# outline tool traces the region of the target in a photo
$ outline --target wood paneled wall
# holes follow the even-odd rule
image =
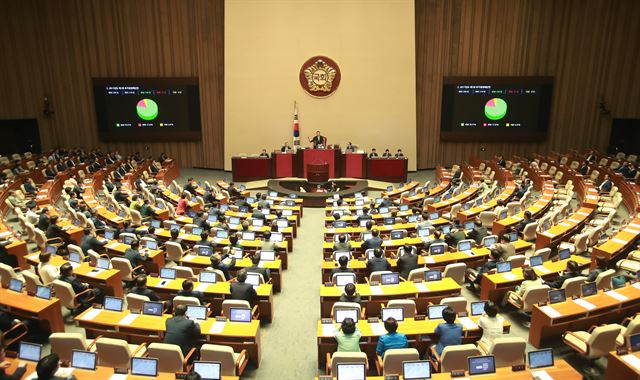
[[[105,149],[127,152],[139,151],[156,156],[163,151],[179,160],[181,165],[215,168],[223,168],[224,112],[223,102],[224,86],[224,0],[0,0],[0,11],[0,118],[38,118],[43,149],[59,146],[100,146]],[[151,77],[155,76],[199,77],[203,140],[198,142],[136,143],[99,143],[97,135],[91,77]],[[43,116],[43,98],[46,93],[56,114],[49,118]]]
[[[607,148],[612,117],[640,118],[640,0],[415,0],[416,37],[417,135],[418,168],[431,168],[438,164],[449,164],[467,159],[472,155],[487,157],[496,153],[525,155],[534,152],[592,147]],[[442,78],[446,76],[490,76],[555,76],[549,138],[545,143],[469,143],[439,142]],[[605,101],[612,113],[608,117],[599,112],[599,101]]]

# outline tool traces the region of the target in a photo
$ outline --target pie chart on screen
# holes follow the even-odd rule
[[[158,107],[156,102],[150,99],[142,99],[137,103],[136,110],[138,115],[141,119],[149,121],[155,119],[158,115]]]
[[[486,117],[491,120],[497,120],[502,119],[506,115],[507,111],[507,103],[503,99],[497,98],[493,98],[485,103],[484,112]]]

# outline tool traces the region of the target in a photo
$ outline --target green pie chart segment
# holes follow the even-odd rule
[[[156,102],[150,99],[142,99],[137,103],[136,110],[138,115],[141,119],[149,121],[155,119],[158,115],[158,107]]]
[[[484,112],[486,117],[491,120],[497,120],[501,119],[506,115],[507,111],[507,103],[503,99],[497,98],[493,98],[486,102],[484,109]]]

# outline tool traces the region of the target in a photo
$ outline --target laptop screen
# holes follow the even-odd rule
[[[538,256],[534,256],[530,257],[530,266],[532,267],[539,266],[543,264],[543,259],[542,255],[536,255]]]
[[[264,220],[260,219],[252,219],[252,226],[257,227],[262,227],[264,224]]]
[[[282,210],[282,215],[285,216],[292,216],[293,214],[293,210],[289,210],[291,209],[287,210]]]
[[[432,255],[443,254],[445,251],[445,247],[447,247],[443,244],[436,244],[430,246],[430,254]]]
[[[586,297],[588,296],[595,295],[597,292],[597,284],[594,282],[590,283],[586,283],[581,285],[581,291],[582,297]]]
[[[146,243],[146,247],[150,250],[157,250],[158,246],[158,242],[154,240],[147,240]]]
[[[528,354],[528,358],[529,368],[533,369],[553,366],[554,364],[553,349],[542,349],[544,350],[530,351]]]
[[[571,258],[570,257],[570,249],[567,248],[559,250],[558,254],[559,260],[563,260]]]
[[[496,237],[492,236],[493,237],[488,237],[484,239],[483,243],[484,247],[490,247],[496,244]]]
[[[129,245],[135,240],[133,237],[129,236],[124,236],[123,239],[123,243]]]
[[[471,241],[462,241],[458,243],[458,251],[467,251],[471,250],[472,246]]]
[[[341,363],[337,365],[337,373],[336,380],[366,380],[366,369],[364,363]]]
[[[431,378],[431,369],[429,361],[426,360],[422,361],[406,361],[402,363],[403,367],[403,380],[422,380]]]
[[[104,299],[104,309],[107,310],[113,311],[120,312],[123,310],[123,300],[122,298],[112,297],[106,296]]]
[[[392,231],[391,234],[391,239],[394,240],[403,239],[404,237],[404,231]]]
[[[249,211],[249,207],[247,206],[240,206],[239,208],[239,212],[242,213],[248,213]]]
[[[385,214],[389,213],[389,208],[387,207],[380,207],[378,211],[379,211],[379,214]]]
[[[99,258],[98,259],[96,264],[97,268],[106,270],[109,269],[110,263],[109,259],[107,258],[101,258],[103,257]]]
[[[206,256],[208,257],[212,255],[213,253],[213,248],[208,246],[199,246],[197,252],[198,256]]]
[[[221,363],[219,362],[197,361],[193,361],[193,371],[199,375],[202,380],[221,380]]]
[[[403,204],[399,206],[399,211],[405,211],[409,210],[409,205],[407,204]]]
[[[224,205],[220,205],[220,210],[221,212],[225,212],[228,211],[229,207],[227,204],[222,204]]]
[[[26,360],[31,361],[38,362],[41,358],[42,345],[24,342],[20,342],[19,347],[18,359],[22,360]]]
[[[272,232],[269,241],[274,242],[282,242],[283,240],[283,234],[279,232]]]
[[[157,372],[158,359],[152,358],[141,358],[135,357],[131,359],[131,375],[142,376],[157,376],[158,370]]]
[[[57,250],[57,247],[49,245],[49,246],[46,247],[47,252],[51,254],[52,256],[56,254]]]
[[[334,228],[346,228],[346,221],[337,221],[335,222],[334,223]]]
[[[487,356],[483,356],[469,357],[468,361],[469,375],[475,375],[495,373],[495,360],[494,356],[491,355]]]
[[[155,219],[151,221],[151,226],[153,226],[155,228],[160,228],[161,226],[161,221],[159,220],[155,220]]]
[[[344,256],[345,257],[349,260],[351,259],[351,252],[349,251],[334,251],[335,261],[337,261],[342,257]]]
[[[51,288],[47,286],[45,286],[37,285],[36,289],[36,293],[35,296],[42,299],[49,300],[51,299]]]
[[[176,269],[172,268],[161,268],[160,271],[160,278],[165,279],[170,279],[172,280],[176,278]]]
[[[251,309],[247,308],[230,308],[230,312],[229,319],[232,322],[251,322],[252,314]]]
[[[336,286],[345,286],[350,283],[354,283],[356,282],[355,275],[351,273],[345,273],[343,274],[336,274],[335,276],[335,280]]]
[[[466,230],[472,230],[474,227],[474,221],[467,221],[466,223],[465,221],[464,228]]]
[[[193,227],[190,234],[199,236],[203,232],[203,228],[199,227]]]
[[[114,231],[112,230],[105,230],[104,234],[105,238],[105,239],[109,240],[113,240],[114,238]]]
[[[395,218],[393,217],[386,217],[388,218],[384,218],[383,223],[384,221],[384,225],[391,225],[395,224]]]
[[[232,250],[231,255],[237,259],[243,259],[244,255],[244,251],[242,247],[233,247]]]
[[[342,321],[346,318],[351,318],[356,322],[358,321],[359,317],[359,313],[358,309],[354,308],[339,308],[341,309],[336,309],[334,310],[334,314],[335,322],[338,323],[342,323]]]
[[[382,308],[381,311],[381,316],[383,321],[385,321],[392,316],[395,320],[399,322],[404,320],[404,309],[402,308]]]
[[[215,272],[207,271],[203,271],[199,273],[199,282],[208,283],[215,283],[216,281],[216,274]]]
[[[16,292],[21,292],[23,287],[23,283],[22,281],[18,279],[12,278],[9,283],[9,289]]]
[[[440,281],[442,278],[442,272],[439,270],[428,270],[430,271],[426,271],[424,275],[426,281]]]
[[[236,225],[240,224],[240,218],[236,217],[230,217],[228,223],[231,225]]]
[[[251,241],[255,240],[255,232],[251,231],[246,231],[242,233],[242,240],[246,240]]]
[[[228,237],[228,231],[226,230],[217,230],[216,233],[216,238],[223,239],[229,238]]]
[[[472,316],[483,315],[486,302],[486,301],[479,301],[475,302],[471,302],[471,314]]]
[[[558,289],[556,290],[550,290],[549,293],[549,300],[550,304],[559,303],[559,302],[563,302],[566,300],[566,296],[565,289]]]
[[[94,352],[75,350],[72,351],[71,365],[72,367],[81,369],[90,370],[96,370],[96,364],[97,354]]]
[[[430,220],[434,220],[439,218],[439,213],[435,212],[429,214],[429,218]]]
[[[451,230],[451,226],[449,225],[446,225],[442,226],[442,231],[444,234],[448,234]]]
[[[407,222],[413,223],[417,222],[419,217],[418,215],[409,215],[407,219],[409,221]]]
[[[381,284],[386,285],[392,285],[399,284],[399,273],[385,273],[381,275]]]
[[[447,308],[449,306],[447,305],[430,305],[432,306],[428,306],[428,317],[430,320],[437,319],[442,319],[443,317],[443,310]]]
[[[187,305],[186,315],[188,319],[195,320],[206,320],[207,318],[207,306]]]
[[[431,231],[427,228],[419,228],[421,229],[417,229],[417,233],[418,237],[423,238],[425,238],[429,236]]]
[[[368,232],[367,233],[363,233],[362,237],[362,241],[365,241],[371,239],[373,237],[372,233]]]
[[[511,271],[511,263],[509,262],[501,262],[497,263],[497,271],[498,273],[502,273]]]
[[[260,284],[260,274],[254,273],[247,273],[246,283],[248,283],[252,285],[253,286],[259,286]]]
[[[633,334],[629,336],[629,340],[630,346],[632,352],[635,352],[640,350],[640,333],[638,334]]]
[[[161,316],[163,310],[162,303],[158,302],[153,302],[145,301],[143,304],[143,315]]]
[[[76,252],[70,252],[68,258],[69,261],[72,262],[76,263],[80,263],[81,259],[80,254]]]

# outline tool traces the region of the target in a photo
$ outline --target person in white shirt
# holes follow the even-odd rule
[[[25,215],[27,221],[35,226],[38,222],[39,216],[35,211],[36,207],[36,205],[30,205],[30,206]]]
[[[491,301],[486,301],[484,309],[484,313],[480,318],[477,325],[482,329],[483,333],[482,337],[480,341],[487,349],[490,349],[495,339],[503,337],[504,317],[497,315],[498,311],[497,305]]]
[[[40,262],[37,267],[37,271],[43,283],[43,285],[47,285],[55,280],[59,277],[59,269],[50,263],[51,254],[48,252],[41,252],[39,255],[39,260]]]

